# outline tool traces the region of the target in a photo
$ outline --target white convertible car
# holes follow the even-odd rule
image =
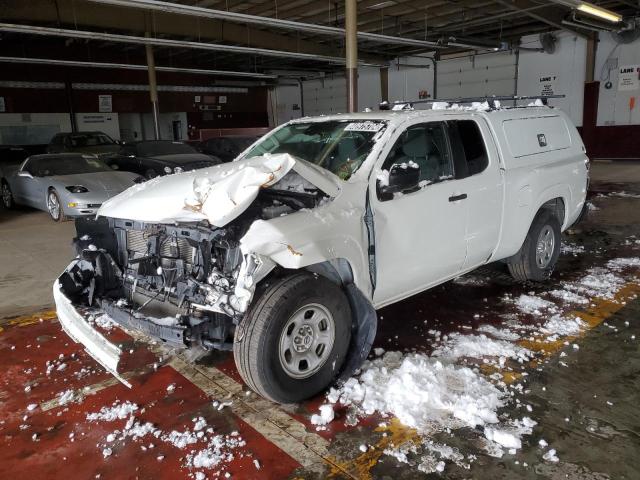
[[[588,160],[579,134],[563,112],[549,107],[491,108],[487,104],[468,108],[436,108],[432,110],[363,113],[299,119],[283,125],[252,145],[234,162],[194,172],[171,175],[135,186],[103,204],[96,220],[77,221],[78,256],[53,286],[59,317],[64,329],[116,375],[120,350],[84,319],[89,308],[99,308],[124,328],[142,331],[175,347],[233,350],[239,372],[250,387],[275,402],[294,402],[317,394],[337,379],[350,375],[367,356],[376,333],[376,310],[444,282],[487,263],[503,260],[516,279],[539,281],[549,278],[560,252],[560,233],[578,220],[584,208],[588,177]]]

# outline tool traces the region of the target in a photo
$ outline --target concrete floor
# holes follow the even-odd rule
[[[237,431],[247,444],[234,451],[234,458],[206,472],[207,478],[311,478],[406,479],[421,478],[534,479],[640,479],[640,410],[638,394],[640,390],[640,310],[638,270],[624,271],[625,284],[614,301],[597,299],[579,314],[589,319],[590,330],[573,341],[580,349],[557,343],[539,350],[535,361],[522,366],[518,382],[524,385],[531,418],[538,422],[532,435],[524,438],[522,451],[499,458],[477,452],[478,432],[469,428],[435,433],[433,437],[476,457],[468,469],[451,463],[443,474],[422,474],[415,469],[420,446],[416,433],[393,420],[380,429],[378,415],[363,419],[355,426],[346,425],[347,409],[336,408],[336,420],[323,431],[316,431],[309,419],[324,399],[323,395],[300,405],[276,406],[245,390],[228,353],[213,354],[194,365],[116,331],[111,334],[129,353],[127,367],[131,390],[114,380],[61,331],[51,310],[51,283],[69,261],[73,223],[53,224],[45,213],[25,210],[0,213],[0,362],[4,372],[0,384],[0,479],[28,471],[35,478],[195,478],[195,472],[184,467],[185,451],[156,441],[133,440],[115,444],[112,455],[103,458],[105,439],[115,425],[88,422],[85,415],[117,400],[134,402],[145,410],[145,419],[164,431],[179,430],[194,417],[203,416],[219,435]],[[375,345],[387,349],[429,351],[428,330],[436,328],[444,333],[474,331],[484,323],[499,326],[514,308],[499,301],[506,293],[545,292],[614,257],[640,257],[640,247],[632,235],[640,239],[640,163],[598,163],[593,164],[591,201],[598,209],[566,238],[572,244],[584,247],[586,254],[563,256],[551,282],[538,286],[513,284],[498,264],[470,275],[490,280],[474,288],[454,281],[379,311],[379,330]],[[405,464],[383,454],[385,447],[416,443],[417,449]],[[543,438],[558,451],[559,463],[543,461],[538,441]],[[71,390],[73,401],[61,406],[58,395]],[[503,413],[517,413],[523,406],[514,402]],[[212,405],[212,400],[231,403],[220,410]],[[366,453],[358,449],[361,444],[373,445]]]

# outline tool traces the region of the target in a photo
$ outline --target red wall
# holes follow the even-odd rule
[[[267,87],[248,87],[247,93],[159,92],[159,106],[161,112],[187,112],[189,124],[201,128],[268,127],[267,102]],[[147,85],[147,76],[145,71],[133,71],[41,66],[2,65],[2,80],[50,82],[97,83],[120,84],[136,84]],[[5,97],[6,113],[45,113],[68,112],[68,103],[65,89],[32,89],[0,88],[0,96]],[[98,112],[98,94],[112,94],[113,113],[143,113],[152,112],[148,91],[73,90],[72,95],[74,112]],[[200,75],[190,75],[158,71],[158,85],[205,86],[213,86],[212,77]],[[198,94],[200,97],[225,95],[228,101],[221,105],[221,110],[213,112],[202,112],[194,99]]]

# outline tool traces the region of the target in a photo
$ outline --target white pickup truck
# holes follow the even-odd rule
[[[376,332],[376,310],[447,281],[490,262],[505,261],[516,280],[543,281],[551,275],[560,251],[561,232],[576,222],[584,209],[588,178],[588,159],[578,132],[564,113],[549,107],[488,108],[486,104],[476,108],[436,108],[431,110],[376,112],[297,119],[279,127],[249,147],[236,161],[202,170],[166,176],[133,187],[103,204],[95,220],[77,220],[77,256],[53,286],[58,315],[64,330],[116,376],[121,349],[109,341],[86,317],[98,308],[126,329],[138,330],[179,348],[233,350],[238,370],[249,387],[275,402],[296,402],[316,394],[336,380],[350,376],[368,354]]]

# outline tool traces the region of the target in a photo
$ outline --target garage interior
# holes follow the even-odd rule
[[[212,352],[196,361],[119,329],[111,333],[127,353],[126,387],[62,332],[53,304],[52,285],[71,260],[74,221],[53,222],[48,213],[28,207],[0,208],[0,362],[5,366],[0,387],[0,479],[28,472],[36,478],[412,479],[416,478],[481,479],[640,479],[637,454],[640,450],[640,321],[640,3],[636,0],[573,1],[501,0],[360,0],[314,2],[307,0],[181,0],[5,0],[0,3],[0,145],[21,147],[30,155],[44,154],[53,135],[65,132],[101,131],[120,143],[160,140],[197,144],[216,137],[260,136],[289,121],[304,117],[378,110],[383,102],[427,110],[433,104],[419,100],[506,97],[504,107],[524,104],[515,98],[554,96],[547,104],[565,112],[578,129],[591,163],[587,218],[563,233],[561,258],[549,282],[518,284],[499,261],[377,311],[378,327],[370,361],[390,353],[431,355],[461,338],[481,337],[501,344],[503,353],[482,349],[458,357],[455,363],[500,386],[504,393],[497,411],[500,420],[527,418],[519,446],[487,441],[487,428],[462,426],[450,419],[430,420],[421,430],[407,425],[406,416],[332,401],[332,421],[317,423],[330,391],[298,404],[278,405],[261,398],[242,383],[230,352]],[[579,318],[584,328],[562,334],[544,327],[557,316]],[[589,285],[588,301],[573,300],[566,285]],[[465,390],[453,376],[444,388]],[[0,157],[3,180],[7,170]]]

